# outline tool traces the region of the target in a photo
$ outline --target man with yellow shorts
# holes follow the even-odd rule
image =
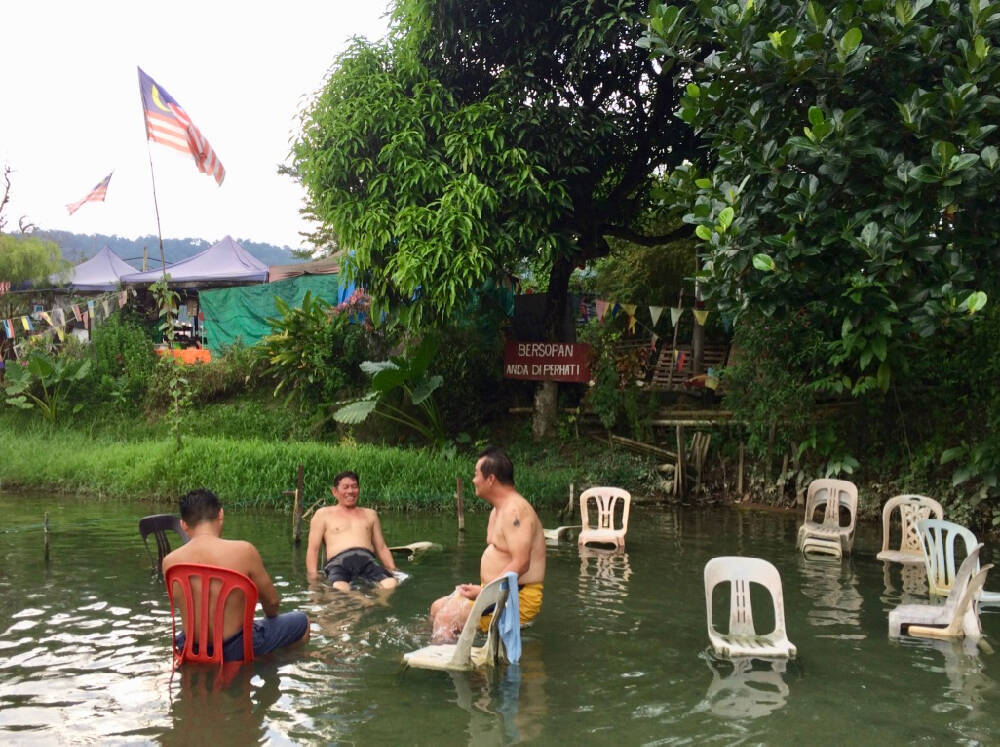
[[[467,600],[475,600],[484,585],[510,572],[518,574],[520,618],[522,626],[532,621],[541,609],[545,568],[545,544],[541,523],[531,505],[515,488],[512,462],[502,450],[496,447],[489,447],[480,454],[475,467],[473,482],[476,495],[491,504],[486,540],[487,544],[480,561],[480,584],[460,584],[454,590]],[[430,610],[435,642],[453,639],[460,633],[472,609],[472,601],[459,607],[447,603],[453,598],[451,594],[434,601]],[[480,629],[486,630],[493,610],[480,621]]]

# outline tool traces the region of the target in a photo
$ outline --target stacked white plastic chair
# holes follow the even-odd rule
[[[858,498],[858,489],[852,482],[833,479],[819,479],[811,482],[807,490],[805,521],[798,531],[797,546],[804,553],[813,552],[841,557],[852,550],[856,522]],[[813,521],[813,515],[821,505],[824,509],[824,516],[821,522]],[[845,508],[849,515],[848,523],[842,526],[840,522],[840,508]]]
[[[713,649],[717,654],[727,657],[741,657],[786,658],[795,656],[796,648],[788,639],[786,634],[781,577],[775,566],[764,559],[750,557],[728,556],[712,558],[704,567],[704,580],[708,634]],[[755,630],[751,605],[750,587],[752,583],[760,584],[770,593],[775,626],[773,631],[767,634],[758,634]],[[728,631],[724,633],[717,631],[713,622],[713,590],[721,583],[730,583],[730,610]]]

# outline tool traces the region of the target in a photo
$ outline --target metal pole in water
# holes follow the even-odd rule
[[[462,478],[458,477],[456,480],[456,491],[455,495],[457,511],[458,527],[459,531],[464,532],[465,528]]]
[[[50,556],[50,544],[49,521],[49,515],[47,511],[44,513],[43,530],[44,558],[47,562]]]

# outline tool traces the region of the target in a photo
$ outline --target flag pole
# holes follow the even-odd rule
[[[147,149],[151,173],[152,190],[154,199],[154,207],[157,225],[159,245],[159,250],[161,258],[161,270],[162,276],[166,276],[165,269],[166,265],[165,261],[159,212],[158,207],[158,203],[155,184],[155,177],[151,152],[148,136],[147,139]]]

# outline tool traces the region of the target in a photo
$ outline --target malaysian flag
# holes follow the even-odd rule
[[[180,105],[167,92],[139,68],[138,73],[148,141],[153,141],[192,155],[199,170],[213,176],[220,186],[225,176],[225,170],[214,151]]]
[[[113,172],[100,182],[84,197],[79,201],[66,205],[70,215],[74,213],[85,203],[91,201],[105,201],[109,183]]]

